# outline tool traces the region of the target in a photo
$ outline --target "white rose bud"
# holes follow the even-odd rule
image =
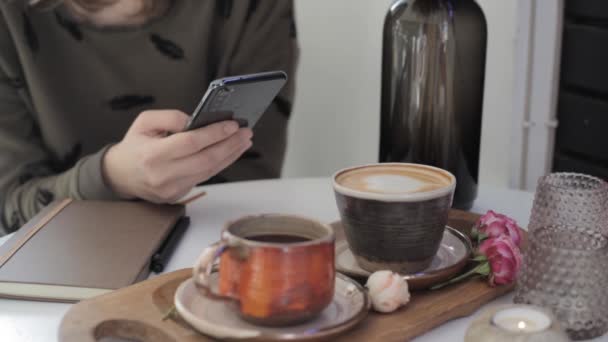
[[[374,310],[379,312],[388,313],[396,310],[400,307],[408,303],[410,299],[410,295],[407,283],[403,277],[391,271],[376,271],[368,279],[366,286],[368,290]]]

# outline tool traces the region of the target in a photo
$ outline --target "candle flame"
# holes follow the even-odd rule
[[[524,329],[526,328],[526,323],[524,321],[520,321],[519,323],[518,321],[518,328],[523,330]]]

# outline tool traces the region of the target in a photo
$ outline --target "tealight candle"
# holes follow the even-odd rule
[[[555,342],[568,342],[570,340],[552,313],[546,309],[530,305],[507,305],[503,306],[491,307],[483,311],[470,325],[465,335],[465,342],[544,342],[548,341]]]
[[[547,330],[551,325],[551,318],[545,313],[529,307],[513,307],[504,309],[495,313],[492,319],[492,323],[498,327],[505,330],[516,333],[537,333]]]

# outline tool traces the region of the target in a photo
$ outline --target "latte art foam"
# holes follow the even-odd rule
[[[385,175],[381,174],[379,175],[372,175],[363,179],[366,190],[384,193],[406,193],[417,192],[428,184],[416,179],[399,175]]]
[[[370,166],[352,170],[343,173],[338,176],[336,180],[338,184],[356,191],[369,192],[383,194],[410,194],[428,192],[447,187],[452,184],[452,179],[448,175],[441,172],[415,165],[399,166],[393,165],[391,166]]]

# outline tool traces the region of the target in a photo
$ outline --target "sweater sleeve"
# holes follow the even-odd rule
[[[15,231],[53,200],[71,197],[75,199],[106,199],[116,197],[105,184],[101,172],[101,164],[107,147],[92,155],[84,157],[66,170],[60,170],[53,154],[47,149],[43,140],[31,106],[28,100],[25,82],[19,72],[18,59],[7,28],[0,17],[0,215],[2,223],[0,227],[0,235]]]
[[[287,128],[294,100],[295,80],[299,54],[293,0],[258,1],[250,0],[246,8],[242,8],[244,13],[233,13],[231,32],[240,36],[227,41],[235,41],[236,46],[227,48],[220,64],[220,76],[234,75],[279,70],[286,72],[289,80],[257,124],[254,130],[253,147],[243,155],[241,159],[219,175],[229,181],[236,181],[280,177],[287,141]]]

